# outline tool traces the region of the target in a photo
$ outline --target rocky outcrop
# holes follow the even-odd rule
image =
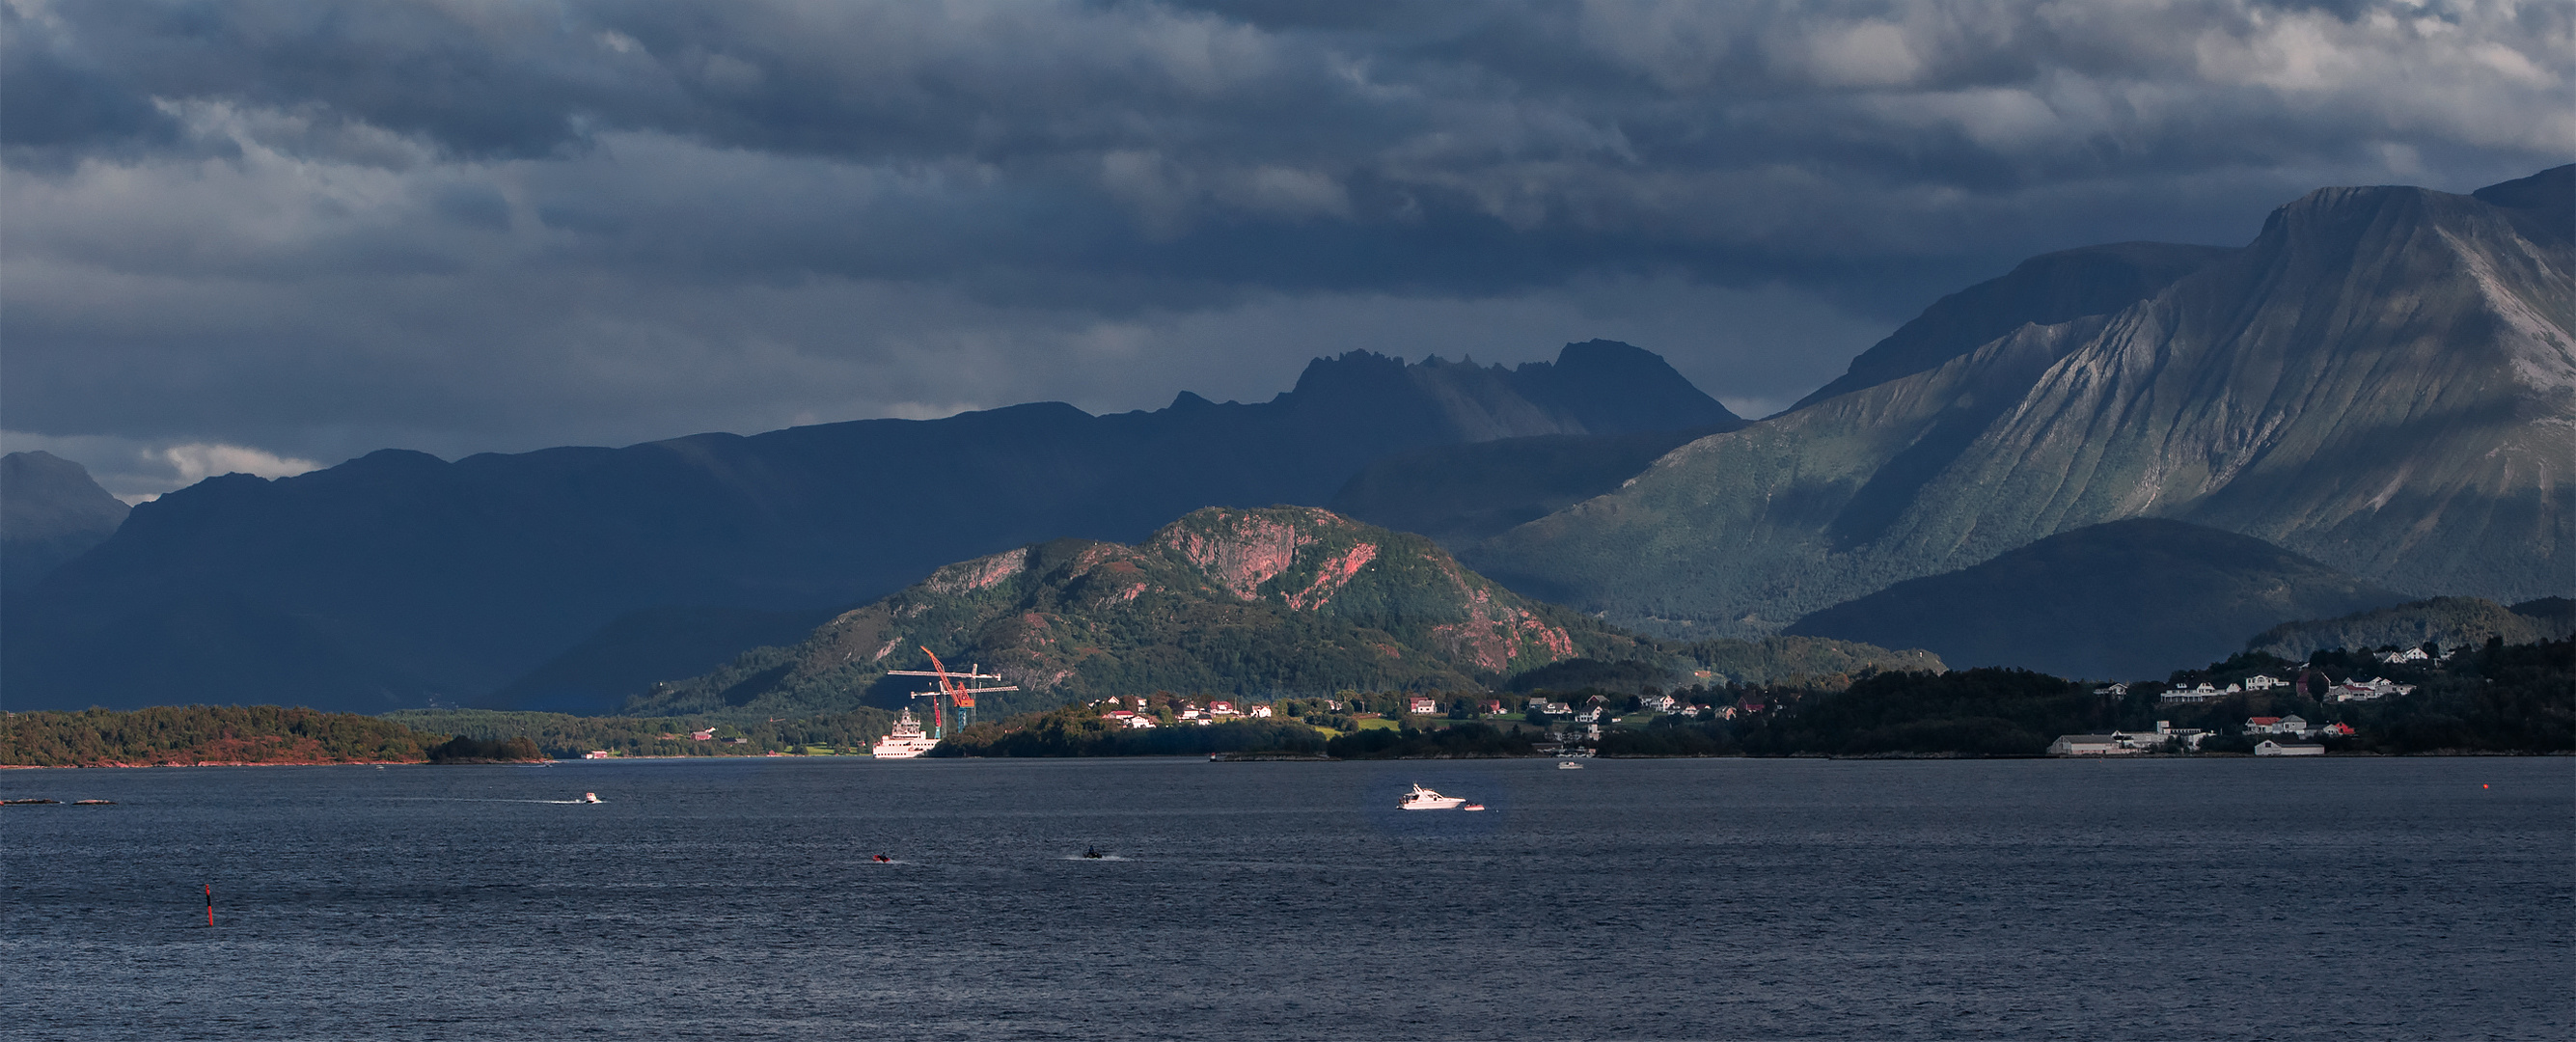
[[[637,711],[743,704],[806,712],[871,701],[892,706],[910,689],[885,679],[887,669],[920,668],[918,647],[930,647],[954,663],[980,664],[1025,688],[982,707],[989,713],[1057,705],[1068,698],[1164,690],[1246,695],[1325,694],[1344,688],[1478,690],[1521,672],[1578,656],[1652,657],[1651,649],[1582,617],[1523,598],[1462,567],[1426,538],[1360,524],[1315,507],[1213,508],[1192,512],[1135,546],[1064,539],[943,568],[922,584],[834,619],[794,647],[754,651],[723,671],[659,689]]]

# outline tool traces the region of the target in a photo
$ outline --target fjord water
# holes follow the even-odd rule
[[[1197,760],[984,761],[708,760],[475,767],[326,767],[12,771],[0,776],[0,795],[118,800],[114,807],[0,807],[6,903],[0,934],[0,1018],[15,1038],[1372,1037],[1957,1037],[2560,1038],[2576,1036],[2576,759],[2073,762],[1599,761],[1578,772],[1535,761],[1217,765]],[[1395,799],[1412,780],[1487,803],[1489,812],[1400,813]],[[205,927],[201,884],[216,887],[216,926]]]

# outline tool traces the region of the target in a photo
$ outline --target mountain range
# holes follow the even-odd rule
[[[613,704],[644,682],[704,672],[748,646],[793,639],[831,612],[888,593],[954,561],[1057,538],[1137,540],[1197,507],[1325,503],[1361,468],[1395,451],[1456,442],[1531,435],[1617,435],[1742,423],[1653,354],[1623,343],[1570,343],[1554,362],[1505,367],[1352,353],[1311,363],[1293,389],[1261,404],[1215,403],[1185,392],[1164,410],[1095,416],[1061,403],[1023,405],[929,421],[876,420],[795,428],[748,437],[711,433],[620,448],[569,448],[448,460],[390,449],[310,474],[272,480],[237,474],[209,479],[137,507],[112,536],[9,602],[0,668],[12,707],[283,701],[368,712],[438,702],[569,709]]]
[[[437,702],[598,712],[629,699],[783,705],[854,681],[793,654],[935,572],[1016,554],[1032,577],[1116,545],[1147,571],[1174,519],[1292,504],[1430,537],[1459,571],[1573,633],[1641,633],[1709,649],[1702,666],[1825,635],[1922,645],[1959,659],[2142,677],[2205,661],[2214,643],[2282,622],[2440,594],[2521,603],[2576,591],[2576,165],[2460,195],[2396,186],[2321,189],[2278,209],[2246,247],[2124,243],[2048,253],[1934,303],[1788,412],[1748,424],[1647,351],[1610,341],[1569,344],[1554,362],[1507,367],[1351,353],[1314,361],[1289,392],[1253,405],[1179,395],[1167,409],[1098,416],[1049,402],[920,421],[880,420],[455,460],[388,450],[296,478],[214,477],[128,513],[61,461],[10,456],[0,680],[13,707],[281,701],[371,711]],[[1337,613],[1294,610],[1253,628],[1313,636],[1316,659],[1289,672],[1440,686],[1524,675],[1408,642],[1401,670],[1352,652]],[[1023,685],[1059,693],[1146,682],[1258,691],[1262,673],[1191,658],[1177,630],[1116,655],[1117,670]],[[1050,655],[962,623],[934,634],[1014,663]],[[1035,577],[991,597],[1079,600]],[[1870,651],[1809,654],[1811,661],[1887,662]],[[1575,662],[1566,675],[1627,674]]]
[[[2250,246],[2218,253],[2127,246],[2086,263],[2133,266],[2114,290],[2090,297],[1993,286],[1947,299],[1856,362],[1841,391],[1774,418],[1679,446],[1620,488],[1464,548],[1461,559],[1516,590],[1640,627],[1678,633],[1761,634],[1899,582],[1965,568],[2056,533],[2133,517],[2163,517],[2262,540],[2374,585],[2410,594],[2447,593],[2516,600],[2576,591],[2576,249],[2576,165],[2462,195],[2406,187],[2326,188],[2276,210]],[[2102,313],[2063,318],[2062,312],[2135,292],[2146,295]],[[2027,265],[2003,281],[2052,277]]]

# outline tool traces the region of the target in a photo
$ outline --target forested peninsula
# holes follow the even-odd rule
[[[0,715],[0,767],[194,766],[531,762],[547,758],[534,742],[522,736],[489,739],[424,731],[387,718],[274,706],[195,706],[150,707],[137,710],[40,711]]]

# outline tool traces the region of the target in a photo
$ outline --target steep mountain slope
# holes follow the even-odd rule
[[[2530,207],[2405,187],[2323,189],[2277,211],[2254,242],[2118,312],[2019,329],[1937,366],[1678,448],[1623,489],[1510,531],[1461,556],[1517,590],[1638,624],[1695,633],[1757,633],[1905,579],[1962,568],[2056,532],[2136,516],[2168,517],[2253,536],[2384,587],[2522,599],[2576,588],[2576,267],[2576,241],[2543,203],[2576,189],[2576,166],[2539,174],[2540,187],[2496,186],[2489,197]]]
[[[1327,506],[1363,522],[1426,535],[1454,550],[1587,499],[1613,491],[1672,449],[1706,435],[1743,427],[1739,421],[1714,427],[1608,435],[1546,435],[1431,447],[1397,453],[1375,462],[1350,479]]]
[[[2160,679],[2172,671],[2224,658],[2243,648],[2241,634],[2284,620],[2337,614],[2399,602],[2403,597],[2255,539],[2167,519],[2139,518],[2096,525],[2050,536],[1965,569],[1907,581],[1810,615],[1789,626],[1787,633],[1928,649],[1956,667],[2015,666],[2063,676],[2103,679]]]
[[[1311,364],[1294,389],[1264,404],[1218,404],[1184,393],[1166,410],[1094,417],[1064,404],[1025,405],[928,421],[877,420],[789,429],[750,437],[714,433],[616,449],[566,448],[454,461],[390,449],[312,474],[271,481],[240,474],[211,479],[140,507],[115,537],[13,604],[0,669],[14,706],[133,706],[168,700],[286,702],[360,711],[485,699],[505,687],[520,705],[592,700],[633,680],[574,649],[659,623],[621,617],[660,608],[790,611],[844,607],[899,588],[945,563],[1056,537],[1136,539],[1198,506],[1325,502],[1357,469],[1394,450],[1494,437],[1636,431],[1642,424],[1705,425],[1733,418],[1654,355],[1627,345],[1598,341],[1568,346],[1556,361],[1507,369],[1433,360],[1418,364],[1357,352]],[[683,673],[715,667],[739,648],[700,647],[701,661],[662,663]]]
[[[942,568],[918,585],[836,618],[793,647],[759,649],[711,675],[661,687],[629,707],[634,712],[683,712],[738,706],[781,712],[829,711],[864,703],[893,707],[919,686],[908,678],[886,678],[885,670],[927,668],[924,645],[958,666],[975,662],[1023,687],[1019,694],[987,697],[985,716],[1054,706],[1069,699],[1167,690],[1265,697],[1353,689],[1477,690],[1513,674],[1579,656],[1614,660],[1657,656],[1650,647],[1559,607],[1528,601],[1461,567],[1427,538],[1352,522],[1319,508],[1207,509],[1193,512],[1134,546],[1070,539],[1032,545]]]
[[[2405,649],[2436,641],[2445,649],[2481,644],[2493,637],[2513,645],[2565,639],[2576,632],[2576,602],[2564,597],[2542,598],[2508,607],[2483,598],[2443,597],[2400,604],[2337,617],[2284,623],[2261,632],[2247,642],[2246,648],[2302,662],[2317,651],[2340,648],[2360,650],[2395,645]]]
[[[21,593],[70,560],[107,540],[123,522],[130,508],[101,488],[79,464],[39,451],[0,455],[0,596]]]
[[[2007,274],[1946,296],[1853,360],[1847,373],[1799,400],[1796,408],[1931,369],[2028,324],[2051,325],[2086,316],[2111,313],[2150,297],[2176,281],[2235,251],[2222,247],[2146,242],[2128,242],[2059,251],[2027,259]]]
[[[1699,437],[1742,428],[1747,422],[1737,419],[1716,427],[1625,435],[1555,435],[1427,447],[1392,455],[1359,472],[1329,503],[1332,508],[1370,523],[1427,534],[1455,550],[1617,488],[1665,453]],[[1854,360],[1846,374],[1801,400],[1799,407],[1936,367],[2025,325],[2048,325],[2119,310],[2234,251],[2220,247],[2134,242],[2059,251],[2026,260],[2007,274],[1943,298]]]

